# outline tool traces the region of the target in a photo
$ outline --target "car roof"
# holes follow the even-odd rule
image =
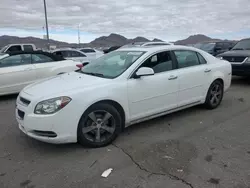
[[[137,51],[152,52],[156,52],[162,50],[189,50],[198,51],[197,48],[192,47],[188,46],[176,45],[166,45],[164,46],[144,46],[126,47],[117,49],[116,51]]]
[[[54,50],[53,49],[52,54],[53,52],[64,51],[76,51],[81,53],[84,54],[83,52],[77,49],[71,48],[59,48]]]

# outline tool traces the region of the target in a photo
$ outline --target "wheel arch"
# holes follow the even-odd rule
[[[96,102],[95,102],[87,107],[85,111],[83,112],[82,117],[86,111],[91,107],[94,105],[101,103],[109,104],[115,107],[121,116],[122,120],[122,130],[124,130],[125,126],[126,118],[126,114],[124,109],[120,103],[114,100],[108,99],[102,99],[104,100],[100,100]],[[79,123],[81,119],[80,117],[78,124],[79,124]]]

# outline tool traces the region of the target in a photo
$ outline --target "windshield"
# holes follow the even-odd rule
[[[142,56],[145,52],[141,51],[113,51],[106,55],[102,56],[97,59],[94,60],[89,64],[83,67],[81,72],[85,74],[90,74],[90,75],[102,77],[107,78],[114,78],[120,75],[130,67],[138,58]]]
[[[195,47],[205,51],[209,51],[213,50],[214,46],[215,48],[215,43],[199,43],[193,46]]]
[[[242,40],[237,43],[232,49],[233,50],[238,50],[236,49],[241,50],[250,50],[250,39],[245,40],[247,39],[243,40]]]
[[[9,46],[7,45],[8,46],[4,46],[0,51],[0,53],[4,53],[5,51]]]

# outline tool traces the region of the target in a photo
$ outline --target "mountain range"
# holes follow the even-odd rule
[[[98,38],[97,38],[89,43],[81,43],[80,45],[75,43],[68,43],[54,40],[50,39],[50,44],[51,46],[62,47],[80,47],[78,46],[85,47],[97,47],[97,48],[101,47],[103,48],[113,46],[121,46],[129,43],[136,42],[140,42],[159,41],[163,41],[161,40],[156,38],[152,40],[150,40],[146,38],[138,36],[138,37],[131,39],[129,39],[121,35],[112,33],[108,36],[102,36]],[[38,48],[45,48],[48,42],[44,39],[33,37],[22,37],[3,35],[4,36],[0,36],[0,48],[8,44],[29,43],[35,44]],[[185,45],[193,44],[206,41],[220,41],[220,39],[214,39],[204,35],[200,34],[196,35],[192,35],[185,39],[173,42],[174,44]]]

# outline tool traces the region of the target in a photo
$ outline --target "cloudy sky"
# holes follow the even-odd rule
[[[130,38],[138,36],[143,36],[149,38],[159,38],[168,41],[172,41],[185,38],[190,35],[201,33],[213,37],[232,39],[240,39],[250,36],[250,5],[249,0],[47,0],[47,5],[48,19],[51,38],[63,41],[72,42],[77,42],[77,27],[81,23],[81,42],[88,42],[101,35],[108,35],[111,33],[118,33]],[[43,0],[1,0],[0,7],[0,35],[10,35],[42,37],[45,32],[43,28],[45,25],[44,17]]]

